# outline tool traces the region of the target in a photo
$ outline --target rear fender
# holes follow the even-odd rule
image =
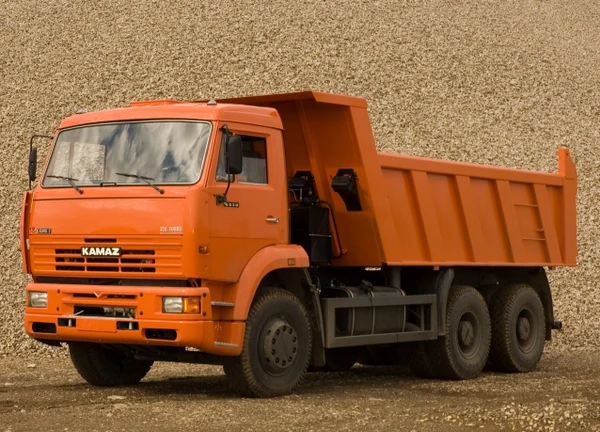
[[[424,279],[421,284],[419,291],[420,294],[436,294],[438,302],[437,308],[438,314],[437,323],[438,321],[438,335],[443,337],[446,333],[446,310],[450,287],[452,286],[454,279],[454,269],[449,267],[429,273]]]

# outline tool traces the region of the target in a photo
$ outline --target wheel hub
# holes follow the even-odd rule
[[[461,321],[459,325],[459,335],[461,344],[465,347],[469,347],[473,343],[474,339],[474,331],[473,324],[468,321]]]
[[[297,355],[298,349],[298,340],[297,335],[293,327],[285,320],[280,318],[276,318],[266,325],[264,333],[263,356],[266,362],[267,367],[274,371],[281,371],[288,368],[293,362]]]
[[[517,330],[518,336],[520,340],[525,341],[530,337],[531,331],[531,324],[530,320],[526,317],[521,317],[518,319]]]

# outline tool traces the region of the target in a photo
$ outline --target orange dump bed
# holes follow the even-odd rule
[[[399,249],[394,255],[394,261],[404,264],[430,262],[440,264],[466,265],[471,264],[504,265],[574,265],[576,257],[575,208],[575,170],[566,149],[560,149],[560,175],[511,170],[493,167],[392,155],[380,153],[379,156],[391,208]]]
[[[559,175],[388,154],[377,152],[364,99],[313,92],[298,93],[231,99],[226,102],[275,107],[283,121],[287,168],[290,178],[296,171],[309,170],[313,173],[318,196],[331,204],[333,210],[332,225],[336,226],[340,237],[333,240],[333,254],[338,255],[340,243],[342,256],[333,260],[333,265],[348,266],[409,265],[430,266],[459,265],[514,266],[555,266],[576,264],[576,171],[567,149],[559,150]],[[331,187],[331,180],[340,168],[350,168],[357,173],[361,211],[348,211],[342,199]]]

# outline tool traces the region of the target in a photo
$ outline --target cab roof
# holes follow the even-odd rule
[[[171,119],[234,121],[244,123],[259,124],[283,130],[282,121],[277,111],[269,105],[277,106],[283,103],[292,102],[300,103],[310,101],[326,104],[359,108],[366,108],[367,104],[365,99],[357,97],[347,96],[311,91],[298,92],[241,97],[235,98],[219,99],[216,104],[205,100],[191,102],[187,101],[167,100],[153,100],[138,102],[132,102],[128,107],[104,110],[70,116],[61,122],[59,129],[89,124],[121,121]]]
[[[226,121],[255,124],[259,124],[278,129],[282,129],[282,122],[276,110],[272,108],[235,104],[199,102],[187,102],[171,100],[151,100],[153,101],[132,102],[128,107],[104,110],[73,115],[63,120],[58,129],[62,129],[84,125],[102,123],[124,121],[151,120],[163,120],[168,119],[189,120]]]

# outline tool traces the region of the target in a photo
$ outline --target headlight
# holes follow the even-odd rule
[[[30,307],[41,308],[46,308],[47,306],[47,292],[29,292],[29,305]]]
[[[200,313],[200,297],[163,297],[163,313],[192,313],[196,314]]]

